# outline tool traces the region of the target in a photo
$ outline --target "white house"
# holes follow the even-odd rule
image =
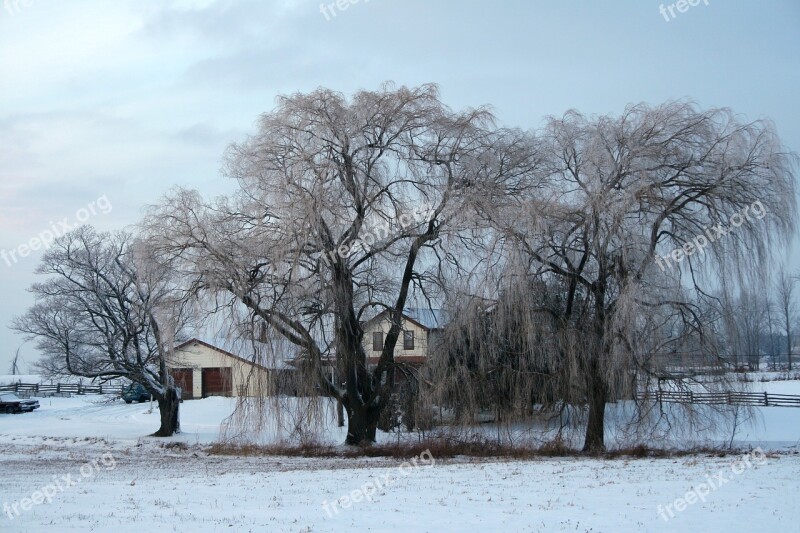
[[[394,356],[395,362],[419,366],[424,363],[443,328],[446,323],[446,313],[440,309],[411,308],[405,310],[402,319],[402,332],[395,348]],[[364,336],[364,348],[367,354],[369,364],[377,364],[384,345],[386,335],[391,325],[388,316],[388,311],[383,311],[370,320],[363,324]]]

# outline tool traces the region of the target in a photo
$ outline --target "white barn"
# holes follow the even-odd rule
[[[276,368],[269,368],[201,340],[193,338],[177,346],[169,363],[170,372],[177,386],[183,388],[183,399],[204,398],[210,396],[261,396],[269,394],[290,394],[294,392],[292,384],[296,369],[288,363],[283,363]]]

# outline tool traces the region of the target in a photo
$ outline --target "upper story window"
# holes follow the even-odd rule
[[[414,350],[415,346],[414,341],[414,330],[405,330],[403,333],[403,350]]]
[[[382,351],[384,342],[383,337],[383,332],[373,332],[372,337],[373,351]]]

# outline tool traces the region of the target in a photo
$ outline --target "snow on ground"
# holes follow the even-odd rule
[[[23,415],[0,416],[0,444],[10,436],[73,438],[96,438],[132,443],[156,431],[159,426],[159,414],[157,404],[143,403],[126,404],[122,401],[100,396],[77,396],[70,398],[57,397],[39,398],[40,409]],[[209,443],[218,439],[221,421],[230,415],[235,406],[235,399],[216,397],[197,401],[186,401],[181,404],[181,423],[183,432],[178,439],[189,443]]]
[[[389,459],[254,458],[209,456],[202,445],[218,440],[221,426],[236,406],[233,399],[215,398],[184,402],[180,408],[183,433],[169,440],[145,437],[158,428],[158,409],[147,404],[127,404],[94,396],[67,398],[42,398],[39,411],[21,415],[0,415],[0,507],[0,532],[29,533],[49,531],[119,533],[149,530],[184,532],[228,531],[241,532],[434,531],[595,531],[800,531],[800,508],[793,503],[800,483],[800,408],[757,408],[756,420],[739,424],[735,441],[781,451],[734,474],[730,467],[742,454],[714,457],[704,455],[670,459],[545,459],[523,461],[417,458],[417,468]],[[705,486],[709,493],[679,512],[678,498],[695,499],[686,491]],[[345,439],[341,428],[329,427],[324,435],[327,442],[340,443]],[[774,382],[789,393],[800,393],[798,382]],[[728,481],[717,489],[704,485],[721,473]],[[771,384],[755,383],[753,389],[778,392]],[[162,447],[172,441],[185,442],[188,449]],[[335,509],[331,503],[345,496],[362,501],[341,501]],[[45,498],[36,492],[51,492],[50,502],[34,503]],[[65,477],[77,485],[59,489]]]
[[[128,404],[98,396],[82,396],[70,398],[40,398],[41,409],[24,415],[0,415],[0,445],[12,438],[49,438],[102,439],[127,445],[136,443],[158,429],[159,415],[156,403]],[[607,442],[610,448],[627,447],[640,442],[652,447],[676,448],[702,446],[727,446],[733,437],[733,446],[744,448],[760,447],[768,451],[800,450],[800,408],[778,407],[755,407],[750,414],[743,411],[734,428],[729,424],[702,432],[703,421],[682,434],[673,429],[671,434],[640,432],[637,438],[619,428],[608,427]],[[197,444],[210,444],[221,439],[220,427],[227,423],[236,406],[236,399],[213,397],[200,400],[185,401],[181,405],[181,433],[168,440]],[[321,443],[334,445],[345,441],[345,428],[335,427],[333,407],[327,409],[329,423],[314,438]],[[541,440],[542,426],[517,426],[511,429],[516,442]],[[607,421],[625,420],[625,414],[632,407],[630,403],[620,402],[608,406]],[[492,424],[482,424],[470,432],[492,438],[509,431]],[[378,442],[391,442],[398,439],[417,440],[417,433],[401,435],[378,433]],[[271,427],[260,438],[261,443],[272,443],[287,435]],[[760,388],[766,385],[787,388],[785,381],[771,384],[752,384]],[[575,446],[580,446],[581,436],[572,432]],[[663,404],[666,411],[678,409],[675,404]],[[682,415],[672,413],[672,423]],[[796,381],[788,390],[797,390]],[[283,425],[293,426],[288,418]],[[717,416],[710,412],[705,417]],[[297,401],[285,398],[284,402]]]
[[[135,533],[152,530],[182,532],[346,532],[350,531],[477,532],[586,531],[598,532],[671,531],[797,531],[800,509],[794,504],[800,471],[800,456],[789,455],[752,459],[749,468],[742,462],[735,475],[730,465],[741,456],[635,460],[549,459],[516,462],[419,459],[415,468],[384,459],[336,460],[326,459],[209,457],[199,450],[174,452],[147,445],[109,452],[102,441],[70,446],[57,460],[48,453],[27,449],[29,456],[23,459],[16,453],[0,458],[0,499],[13,506],[0,519],[0,531],[33,533],[53,531]],[[54,486],[51,504],[45,501],[25,512],[18,504],[64,475],[77,484],[59,491]],[[726,482],[717,489],[697,489],[704,499],[690,504],[675,504],[678,497],[688,501],[687,492],[721,473]],[[333,508],[330,503],[345,496],[351,499]]]

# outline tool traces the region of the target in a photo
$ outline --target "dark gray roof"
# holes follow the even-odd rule
[[[429,329],[441,329],[449,322],[449,318],[447,312],[441,309],[419,308],[407,308],[404,313],[404,315],[425,327]]]

